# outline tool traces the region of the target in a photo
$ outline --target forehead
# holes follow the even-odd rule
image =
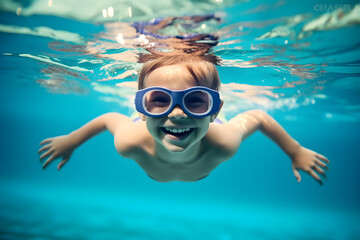
[[[192,87],[197,86],[196,82],[190,73],[186,68],[186,67],[180,64],[165,66],[158,68],[153,71],[145,78],[144,84],[144,88],[156,86],[160,86],[168,88],[174,90],[183,90]]]

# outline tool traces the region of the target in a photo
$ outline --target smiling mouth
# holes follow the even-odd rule
[[[190,135],[194,130],[194,128],[172,128],[162,127],[161,130],[166,134],[172,135],[173,136],[179,139],[182,139]]]

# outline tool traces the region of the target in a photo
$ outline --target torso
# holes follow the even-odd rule
[[[175,162],[170,159],[166,161],[160,159],[155,152],[155,145],[154,140],[148,132],[144,123],[140,122],[135,125],[132,131],[130,128],[124,128],[120,137],[118,136],[115,137],[115,147],[122,156],[135,160],[139,165],[147,174],[150,177],[157,181],[163,182],[178,181],[196,181],[206,177],[210,174],[210,172],[220,164],[228,159],[233,155],[232,151],[226,150],[222,144],[221,138],[216,137],[221,141],[213,141],[214,137],[212,135],[216,130],[209,128],[209,133],[202,141],[202,150],[197,155],[196,160],[188,163],[185,158],[183,162]],[[120,146],[124,146],[124,142],[130,146],[134,146],[127,152],[120,150],[119,152]],[[136,131],[134,134],[140,138],[137,139],[126,137],[125,136]]]
[[[158,181],[164,182],[175,181],[196,181],[205,177],[209,175],[212,170],[221,163],[220,159],[215,160],[211,155],[214,155],[209,150],[197,158],[196,161],[189,163],[173,163],[165,162],[161,160],[157,157],[150,154],[146,152],[144,152],[136,157],[134,159],[145,172],[152,178]]]

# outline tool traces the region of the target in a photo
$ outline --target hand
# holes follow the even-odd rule
[[[311,176],[316,180],[322,185],[323,183],[321,179],[318,175],[317,173],[321,174],[326,179],[326,175],[324,169],[328,171],[327,163],[328,165],[329,161],[326,157],[311,150],[303,147],[300,147],[298,151],[291,157],[292,161],[292,167],[295,177],[299,183],[301,181],[301,177],[299,171],[297,170],[302,170],[309,174]]]
[[[45,158],[49,157],[45,162],[43,165],[43,169],[45,169],[49,163],[50,164],[53,161],[58,158],[62,158],[62,161],[58,164],[57,169],[60,170],[63,166],[64,164],[68,162],[70,158],[72,153],[76,147],[72,139],[69,135],[62,135],[64,136],[60,136],[43,140],[40,144],[40,145],[44,145],[39,151],[39,153],[44,152],[40,157],[40,161],[44,160]]]

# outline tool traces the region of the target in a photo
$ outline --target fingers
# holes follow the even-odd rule
[[[52,154],[53,152],[53,150],[49,149],[51,150],[49,150],[41,155],[40,157],[40,161],[46,158]]]
[[[39,149],[38,154],[40,154],[42,152],[46,151],[46,152],[41,155],[40,157],[40,161],[41,161],[46,158],[53,153],[53,150],[51,150],[52,145],[47,143],[50,143],[52,140],[52,138],[49,138],[44,140],[39,144],[41,145],[48,144],[44,146]],[[47,151],[45,150],[49,150]]]
[[[45,145],[39,149],[38,153],[41,154],[40,159],[41,162],[47,158],[42,167],[44,169],[55,160],[59,158],[60,158],[64,159],[58,164],[57,169],[60,170],[68,161],[70,159],[71,153],[66,153],[66,148],[64,152],[64,150],[60,148],[59,147],[56,143],[56,137],[54,138],[48,138],[44,140],[39,144],[41,145]]]
[[[49,143],[54,139],[52,138],[48,138],[44,140],[39,144],[41,145],[45,145],[43,144]]]
[[[294,168],[293,167],[293,171],[294,175],[298,182],[301,182],[301,176],[298,170]]]
[[[316,157],[321,160],[327,163],[330,163],[330,161],[324,156],[320,154],[316,154]]]
[[[316,154],[315,166],[313,166],[311,171],[309,171],[309,174],[313,177],[322,185],[323,185],[323,183],[319,177],[314,171],[314,170],[320,174],[326,179],[327,177],[325,171],[322,169],[328,170],[328,166],[325,164],[329,164],[330,162],[326,157],[320,154]]]
[[[48,155],[52,154],[45,162],[43,165],[43,169],[44,169],[52,162],[56,159],[60,157],[61,156],[59,156],[55,154],[51,151],[49,151],[45,153],[41,156],[41,159],[43,159],[47,157]],[[70,156],[66,157],[64,157],[62,161],[58,164],[57,169],[60,170],[63,166],[64,165],[67,163],[70,158]]]
[[[39,149],[41,150],[38,151],[39,155],[40,153],[51,148],[51,145],[49,144],[47,145],[46,145]]]
[[[311,168],[320,174],[326,179],[327,177],[325,171],[322,169],[328,170],[328,166],[326,164],[330,163],[330,161],[324,156],[320,154],[316,154],[317,161],[316,159],[315,162],[315,166],[314,166]]]
[[[54,159],[55,161],[55,156],[53,155],[49,157],[43,165],[43,169],[45,169]]]
[[[328,166],[323,162],[319,160],[316,160],[315,163],[326,170],[328,170]]]
[[[322,175],[325,179],[327,178],[326,174],[323,169],[322,169],[318,166],[316,164],[313,168],[313,170],[317,171],[318,173]]]
[[[68,162],[69,158],[70,157],[67,157],[65,158],[58,164],[57,169],[59,170]]]
[[[306,172],[308,173],[321,185],[323,185],[323,183],[320,177],[311,169]]]

